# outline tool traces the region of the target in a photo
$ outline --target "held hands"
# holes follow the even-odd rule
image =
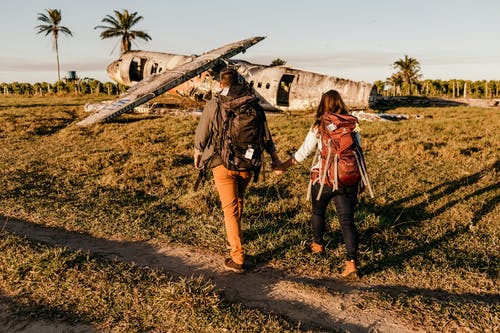
[[[276,152],[275,152],[271,154],[272,162],[272,170],[274,170],[283,163],[281,161],[279,158],[279,157]]]
[[[279,158],[276,152],[275,152],[271,154],[272,162],[272,170],[274,170],[277,175],[281,175],[283,172],[284,171],[278,170],[283,163],[282,162]]]
[[[280,160],[276,152],[275,152],[271,155],[272,159],[272,170],[274,170],[277,175],[282,175],[287,169],[293,165],[294,165],[298,162],[292,157],[287,160],[288,161],[283,162]],[[195,147],[194,152],[194,157],[193,155],[194,163],[194,167],[198,169],[202,169],[201,160],[202,156],[202,152],[198,150]]]
[[[281,163],[281,164],[274,168],[273,169],[276,175],[280,176],[281,175],[285,172],[285,169],[282,168],[283,163]]]
[[[278,159],[276,165],[274,162],[275,162],[273,158],[273,164],[272,167],[275,172],[275,174],[280,175],[282,175],[288,168],[297,163],[295,159],[292,157],[287,160],[288,161],[282,162]]]

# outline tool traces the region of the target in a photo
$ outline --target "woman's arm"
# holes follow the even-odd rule
[[[298,163],[302,163],[316,148],[318,144],[319,139],[317,135],[317,129],[313,128],[311,128],[303,142],[301,146],[292,156]]]
[[[317,136],[317,129],[311,128],[303,142],[300,148],[286,161],[275,169],[282,172],[292,166],[302,162],[316,149],[318,142],[319,138]]]

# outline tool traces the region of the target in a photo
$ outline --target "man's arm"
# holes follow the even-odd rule
[[[203,152],[208,144],[211,136],[212,126],[213,118],[214,120],[215,109],[217,105],[215,100],[213,99],[206,103],[195,132],[194,149],[194,164],[196,168],[201,168],[201,159]]]
[[[267,153],[269,153],[272,159],[272,167],[273,169],[280,165],[281,161],[278,156],[277,153],[275,145],[273,141],[272,136],[270,132],[265,114],[263,110],[261,110],[262,115],[263,119],[263,134],[264,148]]]

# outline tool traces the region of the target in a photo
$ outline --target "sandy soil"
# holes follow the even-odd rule
[[[396,333],[417,332],[399,318],[394,317],[381,309],[362,309],[356,305],[361,301],[360,295],[371,287],[361,282],[349,283],[329,277],[323,278],[291,275],[268,265],[257,267],[241,274],[224,271],[222,266],[223,258],[218,255],[201,251],[194,248],[176,245],[160,246],[146,242],[123,242],[98,238],[85,234],[70,232],[66,230],[41,226],[29,222],[0,216],[0,229],[51,245],[71,248],[107,258],[149,267],[165,269],[175,276],[200,276],[214,283],[223,293],[223,297],[229,301],[242,303],[250,307],[281,314],[293,320],[300,321],[313,330],[319,332],[333,329],[350,332],[392,332]],[[75,326],[36,320],[14,321],[9,319],[7,307],[0,302],[0,332],[4,332],[1,327],[7,328],[7,332],[96,332],[95,328],[88,326]],[[329,292],[318,292],[306,286],[321,287]]]

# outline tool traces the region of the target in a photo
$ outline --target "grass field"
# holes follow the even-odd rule
[[[368,286],[361,294],[363,307],[385,309],[427,331],[492,332],[500,330],[499,270],[500,264],[500,155],[500,113],[498,109],[453,107],[449,108],[399,108],[392,112],[425,115],[426,119],[395,122],[362,122],[362,139],[375,198],[363,193],[355,216],[360,233],[360,265],[363,282]],[[65,97],[7,97],[0,98],[0,215],[114,240],[153,241],[163,245],[180,243],[222,255],[226,254],[222,216],[212,181],[196,192],[191,190],[197,173],[192,167],[193,138],[198,118],[124,115],[109,123],[85,128],[76,127],[75,123],[87,115],[81,109],[87,98]],[[225,301],[220,291],[207,281],[175,278],[166,272],[105,260],[63,248],[52,247],[4,232],[0,232],[0,297],[16,310],[16,315],[92,324],[100,328],[115,331],[200,331],[259,332],[302,331],[301,326],[276,315]],[[243,231],[247,251],[258,263],[272,265],[288,272],[315,277],[337,276],[345,260],[342,236],[333,209],[330,215],[326,258],[314,258],[303,251],[303,242],[308,240],[310,207],[305,198],[310,163],[310,158],[281,177],[271,173],[251,186],[247,194]],[[312,115],[271,116],[268,121],[282,159],[299,147],[312,121]]]

